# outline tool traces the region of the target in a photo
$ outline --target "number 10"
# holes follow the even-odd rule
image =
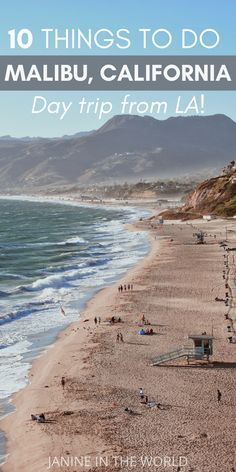
[[[33,42],[33,37],[32,32],[28,29],[21,29],[17,33],[15,29],[8,31],[8,33],[10,37],[10,48],[12,49],[16,49],[14,48],[18,47],[22,49],[26,49],[30,48]]]

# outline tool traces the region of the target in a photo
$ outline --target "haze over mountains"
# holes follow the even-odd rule
[[[0,184],[2,190],[14,188],[25,188],[29,189],[70,184],[114,183],[144,179],[167,178],[184,175],[203,174],[207,172],[215,172],[236,156],[236,123],[226,116],[221,114],[209,116],[179,117],[169,118],[165,120],[158,120],[148,116],[143,117],[131,115],[125,115],[115,116],[96,131],[57,138],[31,138],[27,137],[18,139],[7,136],[0,138]]]

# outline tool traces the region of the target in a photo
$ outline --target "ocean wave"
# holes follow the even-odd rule
[[[41,270],[41,273],[44,273],[49,275],[55,273],[65,273],[69,271],[81,269],[87,266],[87,262],[83,262],[81,263],[77,263],[69,265],[57,266],[53,266],[51,265]]]
[[[16,279],[25,280],[29,279],[29,277],[24,275],[9,273],[0,272],[0,278],[4,278],[4,279],[8,278],[9,279],[14,279],[12,280]]]
[[[81,237],[77,236],[76,237],[72,237],[64,241],[57,243],[57,245],[66,245],[82,243],[86,243],[85,239]]]
[[[41,248],[55,246],[62,246],[87,243],[86,242],[86,241],[83,237],[75,236],[77,237],[72,237],[67,239],[63,241],[56,242],[56,241],[33,242],[25,243],[16,243],[15,241],[11,242],[1,242],[0,247],[6,249],[16,249],[14,250],[23,249],[33,249],[39,247],[37,248],[43,247]]]
[[[53,299],[46,299],[48,300],[40,301],[35,301],[28,303],[25,304],[19,307],[16,307],[16,309],[4,314],[0,316],[0,325],[2,325],[8,323],[17,319],[23,318],[30,315],[38,312],[40,313],[47,310],[51,305],[56,303],[57,302]]]
[[[42,307],[38,308],[22,308],[18,310],[15,310],[11,312],[7,313],[0,317],[0,325],[2,325],[10,322],[16,319],[19,319],[33,314],[37,312],[41,312],[45,310],[47,308],[43,308]]]
[[[89,269],[89,266],[84,270],[79,269],[70,271],[64,274],[60,273],[61,274],[52,275],[46,276],[48,277],[41,278],[28,285],[23,285],[18,287],[18,291],[23,292],[36,292],[41,291],[48,288],[56,290],[63,288],[71,287],[71,282],[84,278],[91,274],[93,271],[93,269]]]
[[[109,257],[104,257],[100,259],[96,258],[97,259],[92,258],[94,259],[91,258],[88,262],[89,263],[87,263],[89,267],[94,267],[104,265],[111,260],[110,259]],[[101,253],[102,256],[104,256],[104,253]],[[98,255],[100,254],[95,254]]]
[[[13,336],[7,335],[5,336],[0,336],[0,350],[6,349],[7,348],[16,344],[20,341],[22,340],[22,336],[12,335]],[[1,366],[4,360],[4,357],[1,353]],[[19,358],[19,354],[17,354],[13,357],[18,358]],[[6,356],[6,361],[8,361],[9,357],[10,356]]]

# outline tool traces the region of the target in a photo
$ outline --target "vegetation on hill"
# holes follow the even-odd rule
[[[77,185],[69,186],[63,186],[52,188],[47,190],[47,195],[56,194],[65,195],[70,194],[76,197],[80,197],[82,194],[92,198],[105,199],[115,199],[119,200],[134,199],[152,199],[175,198],[180,198],[184,195],[187,195],[196,185],[199,180],[199,176],[193,177],[189,177],[185,176],[185,177],[177,179],[156,180],[152,182],[142,180],[135,183],[124,182],[123,184],[105,185],[75,186]]]
[[[196,210],[202,213],[213,213],[216,215],[229,217],[236,215],[236,170],[234,160],[223,170],[223,175],[207,180],[199,185],[190,195],[187,200],[184,209],[186,211]]]
[[[201,183],[187,196],[185,204],[178,212],[171,212],[172,214],[165,213],[166,218],[170,217],[181,218],[196,215],[213,214],[217,216],[228,217],[236,216],[236,172],[235,161],[231,161],[223,170],[221,175],[207,180]]]

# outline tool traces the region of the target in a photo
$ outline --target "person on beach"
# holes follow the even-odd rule
[[[217,399],[219,404],[221,401],[222,394],[221,393],[219,389],[217,389]]]
[[[37,415],[31,414],[31,419],[34,421],[41,422],[45,422],[46,420],[44,413]]]
[[[124,286],[124,290],[126,291],[126,283]]]
[[[97,324],[97,317],[95,315],[94,322],[96,326]]]
[[[126,407],[124,411],[132,415],[133,414],[133,410],[127,407]]]
[[[124,334],[120,333],[120,341],[123,342],[124,342],[123,335]]]
[[[140,388],[139,391],[139,395],[141,400],[145,399],[144,398],[144,393],[142,388]]]
[[[120,338],[120,334],[118,333],[116,337],[116,342],[118,342],[119,344]]]
[[[64,391],[65,385],[65,378],[64,375],[61,379],[61,384]]]
[[[130,289],[130,284],[128,284],[127,289],[128,287],[128,292]]]
[[[121,285],[120,287],[120,291],[122,294],[123,290],[123,285]]]
[[[101,317],[99,315],[98,320],[99,325],[101,322]]]

